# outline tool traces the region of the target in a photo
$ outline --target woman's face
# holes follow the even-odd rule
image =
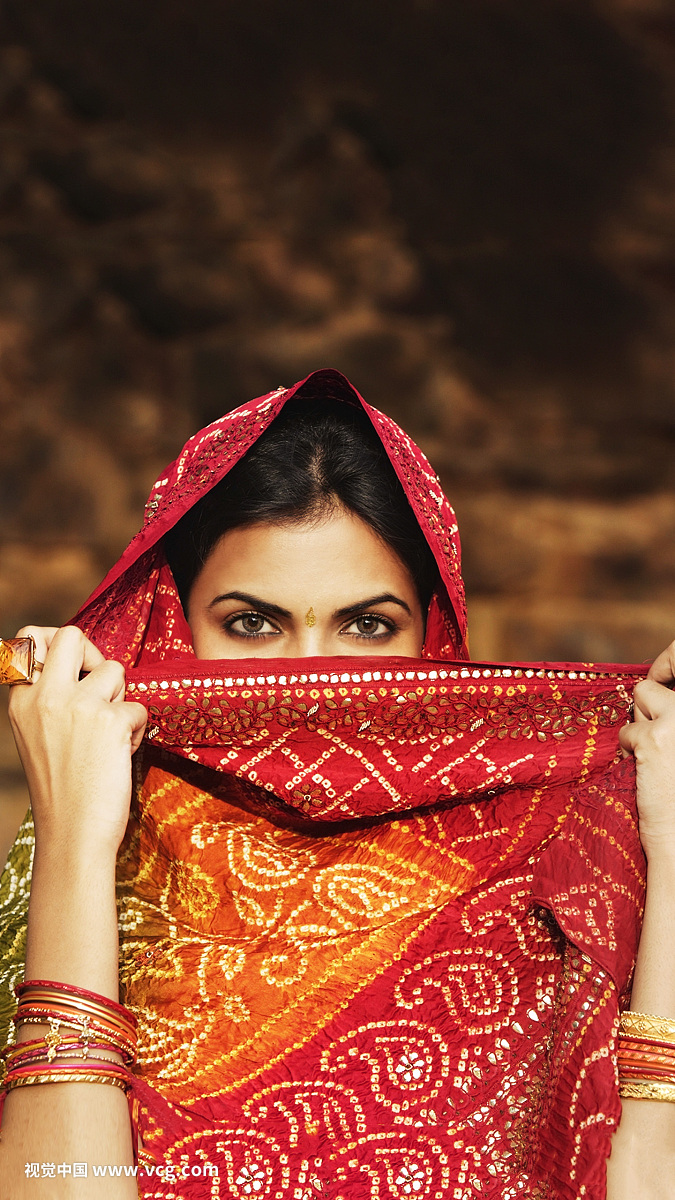
[[[420,656],[424,637],[424,618],[413,580],[400,558],[363,520],[345,509],[336,509],[326,519],[299,524],[259,524],[227,532],[216,545],[193,584],[187,614],[198,659],[359,655]]]

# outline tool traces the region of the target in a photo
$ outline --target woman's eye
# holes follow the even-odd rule
[[[393,623],[373,614],[363,614],[352,621],[349,626],[345,629],[344,633],[353,633],[360,637],[373,639],[374,638],[387,636],[393,632],[395,627]]]
[[[264,614],[253,612],[237,614],[226,622],[226,630],[238,636],[252,637],[269,634],[275,634],[279,632]]]

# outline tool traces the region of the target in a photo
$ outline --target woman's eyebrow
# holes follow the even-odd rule
[[[291,612],[279,606],[249,594],[236,591],[231,592],[217,595],[209,604],[208,607],[210,609],[220,602],[227,600],[236,600],[244,603],[248,605],[253,609],[259,610],[280,617],[291,618]]]
[[[375,605],[386,603],[394,603],[400,606],[411,616],[411,610],[407,603],[403,600],[391,593],[385,593],[365,599],[352,605],[346,606],[338,610],[333,614],[335,618],[343,618],[362,611]]]

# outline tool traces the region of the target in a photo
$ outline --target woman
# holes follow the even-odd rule
[[[674,699],[668,688],[675,664],[672,647],[636,688],[636,722],[625,727],[636,670],[467,666],[465,614],[455,519],[427,462],[393,423],[367,406],[338,372],[323,371],[226,416],[193,439],[152,492],[143,530],[76,619],[80,630],[32,631],[44,669],[35,686],[13,688],[12,719],[31,788],[36,839],[25,979],[52,981],[52,1003],[91,1003],[105,1028],[130,1029],[113,1005],[119,993],[140,1022],[131,1126],[122,1090],[98,1085],[119,1073],[124,1042],[112,1035],[97,1083],[34,1083],[9,1090],[2,1121],[6,1196],[79,1196],[80,1178],[65,1168],[88,1163],[91,1195],[206,1197],[516,1197],[663,1197],[672,1194],[675,1104],[642,1099],[619,1101],[615,1072],[616,1027],[637,947],[644,861],[633,816],[634,775],[616,745],[637,758],[641,840],[649,865],[649,891],[631,1008],[665,1018],[675,1018],[675,970],[669,950],[675,925]],[[3,884],[13,896],[4,934],[11,986],[19,976],[27,830],[20,837]],[[649,1041],[634,1027],[624,1053],[624,1093],[648,1094]],[[19,1041],[41,1032],[38,983],[21,995]],[[137,1132],[141,1149],[138,1179],[93,1175],[93,1164],[132,1164]],[[144,735],[129,822],[130,760]],[[66,1067],[64,1030],[55,1029],[52,1063]],[[115,906],[116,856],[120,951]]]

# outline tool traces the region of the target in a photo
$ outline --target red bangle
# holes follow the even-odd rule
[[[675,1053],[675,1042],[649,1036],[639,1037],[635,1035],[619,1033],[618,1038],[618,1046],[622,1046],[639,1047],[637,1046],[659,1047]]]
[[[69,984],[58,982],[39,980],[26,980],[15,986],[15,994],[19,1000],[25,992],[32,989],[41,991],[45,990],[69,994],[103,1007],[117,1014],[135,1028],[137,1024],[136,1019],[130,1011],[118,1002],[112,1000],[98,993]]]

